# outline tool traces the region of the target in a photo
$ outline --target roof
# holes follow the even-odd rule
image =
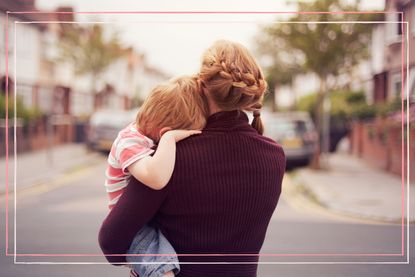
[[[36,9],[34,4],[35,0],[16,0],[12,1],[0,1],[0,12],[28,12],[26,11],[35,12],[41,12],[39,13],[13,13],[9,15],[17,18],[22,21],[39,21],[66,20],[70,21],[73,20],[73,14],[60,14],[52,13],[55,11],[43,11]],[[70,7],[60,7],[55,10],[57,11],[72,12],[74,8]],[[46,29],[46,23],[39,23],[33,25],[42,30]]]

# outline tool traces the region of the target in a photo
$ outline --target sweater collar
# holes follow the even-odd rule
[[[233,110],[231,111],[224,111],[218,112],[208,117],[206,126],[205,126],[204,130],[229,130],[229,131],[237,129],[253,130],[249,124],[248,117],[243,111],[239,110]]]

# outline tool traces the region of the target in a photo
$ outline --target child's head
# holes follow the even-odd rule
[[[163,128],[180,129],[191,130],[189,129],[201,130],[205,125],[208,114],[204,97],[200,90],[199,84],[195,76],[183,76],[171,80],[167,83],[156,86],[151,92],[149,96],[141,107],[137,115],[137,127],[143,134],[154,140],[158,141],[162,134],[160,132]]]

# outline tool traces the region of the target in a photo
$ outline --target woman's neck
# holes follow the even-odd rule
[[[209,111],[209,115],[212,115],[219,112],[224,111],[218,107],[213,101],[208,98]]]

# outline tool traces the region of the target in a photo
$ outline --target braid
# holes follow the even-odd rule
[[[266,83],[263,79],[255,78],[253,74],[249,71],[241,73],[234,63],[232,63],[228,66],[225,61],[221,60],[218,64],[222,70],[218,74],[223,78],[227,80],[232,80],[232,87],[239,88],[245,88],[244,93],[251,96],[257,95],[258,93],[262,94],[265,89],[266,91]]]
[[[264,126],[262,121],[260,117],[261,116],[260,109],[259,107],[258,109],[254,110],[253,113],[253,120],[251,124],[252,127],[257,130],[258,133],[262,135],[264,132]]]
[[[262,108],[262,104],[265,92],[267,89],[267,84],[264,79],[260,68],[246,48],[239,44],[227,41],[218,41],[210,48],[205,53],[202,60],[202,66],[199,75],[204,85],[204,87],[209,98],[214,101],[217,106],[223,110],[233,110],[237,109],[251,111],[258,111]],[[255,129],[262,134],[263,128],[259,115],[254,120],[253,124]]]

